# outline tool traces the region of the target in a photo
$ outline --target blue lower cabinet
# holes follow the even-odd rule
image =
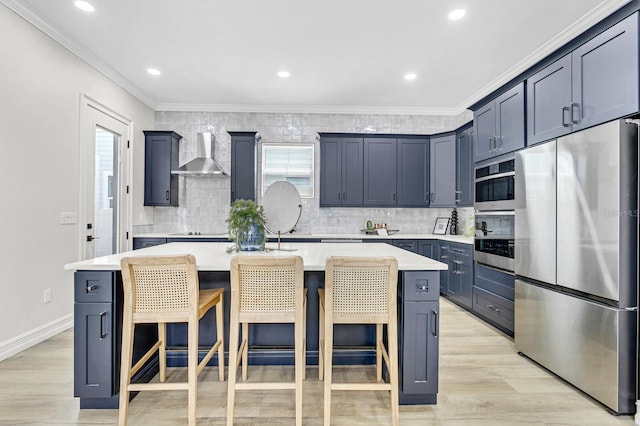
[[[419,251],[418,240],[408,239],[396,239],[392,240],[391,244],[397,247],[410,251],[414,253],[419,253]]]
[[[437,270],[432,272],[403,272],[401,315],[399,342],[400,351],[399,368],[400,391],[399,398],[401,404],[433,404],[437,403],[438,379],[439,337],[439,282],[440,274]]]
[[[449,266],[447,283],[446,284],[444,294],[458,304],[468,309],[472,309],[472,291],[474,278],[473,269],[473,259],[472,246],[466,244],[454,243],[449,243],[447,251],[447,262]]]
[[[476,263],[475,268],[475,277],[473,291],[473,304],[472,308],[474,313],[506,333],[513,336],[514,330],[514,285],[515,279],[514,275]]]

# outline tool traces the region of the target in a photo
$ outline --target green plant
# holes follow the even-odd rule
[[[265,219],[263,207],[251,200],[239,199],[232,203],[228,218],[226,220],[228,227],[230,238],[234,241],[236,250],[239,250],[238,240],[241,235],[248,232],[252,225],[256,225],[262,233],[264,233],[265,223]]]

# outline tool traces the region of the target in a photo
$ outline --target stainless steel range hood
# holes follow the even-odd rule
[[[177,170],[172,170],[171,174],[186,176],[197,176],[208,177],[229,176],[214,158],[214,137],[212,133],[207,132],[197,134],[197,156],[193,159],[182,166]]]

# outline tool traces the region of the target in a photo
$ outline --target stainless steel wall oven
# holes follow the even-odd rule
[[[515,254],[514,249],[515,215],[514,211],[476,211],[475,218],[474,258],[477,262],[509,272],[513,274],[514,268],[514,260]]]
[[[515,158],[499,160],[500,161],[476,167],[475,172],[475,200],[474,207],[478,210],[482,211],[491,210],[513,210],[515,207]]]

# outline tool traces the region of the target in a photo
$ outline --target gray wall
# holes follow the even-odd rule
[[[184,136],[180,148],[180,164],[185,163],[195,155],[195,142],[197,132],[211,131],[215,136],[215,157],[226,170],[230,171],[230,137],[226,131],[258,131],[262,137],[259,143],[280,142],[292,143],[301,142],[315,144],[315,198],[303,200],[303,210],[301,219],[296,231],[300,233],[352,233],[359,232],[366,220],[387,224],[392,229],[398,229],[402,232],[432,232],[436,216],[450,216],[451,209],[399,208],[319,208],[319,144],[316,139],[317,132],[344,132],[410,134],[431,134],[453,130],[471,120],[471,112],[466,112],[458,116],[429,116],[338,114],[276,113],[163,112],[155,112],[155,130],[173,130]],[[198,232],[210,234],[226,233],[225,220],[228,214],[230,201],[230,178],[191,178],[180,177],[180,192],[179,207],[154,207],[154,225],[134,227],[135,232]],[[462,227],[473,210],[463,208],[460,214]],[[260,149],[258,149],[258,165],[260,165]]]

